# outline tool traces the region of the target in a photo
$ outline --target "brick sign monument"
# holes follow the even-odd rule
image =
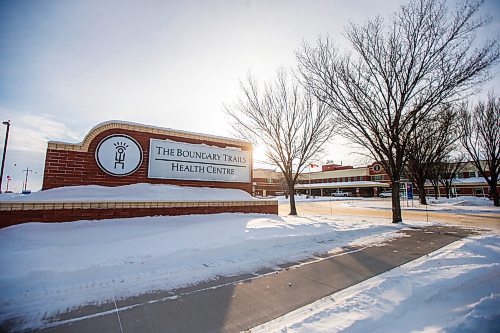
[[[251,193],[252,161],[252,144],[245,141],[143,125],[123,122],[105,122],[93,128],[81,143],[73,144],[52,141],[48,143],[43,184],[43,189],[75,185],[98,185],[113,186],[140,183],[167,184],[241,189]]]
[[[252,190],[252,144],[246,141],[126,122],[111,121],[100,124],[92,129],[79,144],[48,141],[42,190],[46,190],[70,186],[93,185],[110,186],[114,187],[139,183],[164,184],[194,187],[205,187],[242,190],[250,194]],[[257,200],[248,196],[248,200],[215,200],[193,201],[188,198],[180,198],[174,201],[145,201],[139,197],[133,201],[99,200],[95,202],[73,200],[67,202],[31,201],[28,195],[22,202],[0,202],[0,227],[32,221],[47,222],[55,222],[76,220],[163,215],[205,214],[227,212],[270,213],[277,214],[277,202],[273,200]]]

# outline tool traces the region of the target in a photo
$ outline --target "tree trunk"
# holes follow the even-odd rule
[[[439,192],[440,188],[439,190],[439,185],[437,184],[433,184],[434,192],[434,196],[437,201],[438,199],[438,195],[440,196]]]
[[[445,195],[448,200],[449,198],[449,192],[447,184],[447,182],[442,182],[441,184],[443,187],[445,191]]]
[[[415,181],[418,183],[416,184],[418,188],[419,192],[419,198],[420,204],[425,205],[427,205],[427,203],[425,189],[424,184],[425,186],[425,179],[422,181],[419,179]]]
[[[290,211],[289,215],[297,215],[296,205],[295,200],[295,191],[294,184],[292,183],[288,183],[290,200]]]
[[[392,184],[392,223],[398,223],[402,222],[401,206],[400,202],[399,193],[399,181],[393,181]]]
[[[499,199],[499,193],[497,189],[497,183],[492,183],[494,184],[490,185],[490,194],[493,200],[494,206],[498,207],[500,206]]]
[[[451,184],[452,186],[451,182],[450,182],[446,180],[446,181],[441,182],[441,183],[445,190],[445,194],[447,199],[451,198],[450,197],[451,191]]]

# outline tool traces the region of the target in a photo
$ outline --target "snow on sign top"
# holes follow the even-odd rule
[[[20,194],[0,195],[0,202],[79,202],[114,202],[165,201],[173,202],[190,201],[259,201],[245,191],[236,189],[180,186],[164,184],[154,184],[140,183],[114,187],[93,185],[79,186],[70,186],[42,191],[34,192],[28,196]]]

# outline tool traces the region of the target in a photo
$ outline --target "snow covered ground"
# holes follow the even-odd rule
[[[168,217],[151,217],[47,224],[31,223],[0,229],[0,323],[13,318],[23,318],[23,328],[43,327],[45,318],[88,304],[94,304],[160,290],[168,290],[225,276],[249,273],[312,257],[317,254],[335,251],[344,246],[378,244],[401,235],[396,231],[422,223],[409,221],[396,225],[383,218],[352,216],[322,216],[288,217],[253,214],[220,214]],[[288,332],[364,332],[368,331],[383,332],[421,331],[434,332],[482,332],[477,325],[485,332],[490,324],[498,331],[500,315],[500,236],[496,232],[464,240],[416,261],[343,291],[287,316],[261,329]],[[179,188],[175,186],[137,184],[116,188],[93,186],[46,191],[28,196],[30,201],[42,200],[61,201],[71,199],[82,200],[253,200],[246,192],[235,190]],[[470,204],[477,199],[435,202],[427,209],[500,212],[485,201],[478,202],[481,206]],[[338,204],[355,207],[389,208],[390,200],[379,199],[327,198],[348,200]],[[2,200],[22,200],[13,195],[2,195]]]
[[[265,332],[329,332],[370,332],[374,333],[425,332],[471,333],[486,332],[500,332],[500,236],[492,234],[469,238],[459,241],[426,256],[322,299],[251,330],[252,333]]]
[[[483,211],[488,212],[496,212],[500,213],[500,207],[494,207],[492,201],[485,197],[463,196],[448,199],[444,197],[436,199],[427,197],[428,204],[427,207],[428,210],[437,210],[461,212]],[[344,206],[349,207],[359,207],[381,209],[391,209],[391,198],[374,198],[352,197],[323,197],[317,196],[315,197],[303,195],[297,195],[295,198],[296,202],[307,202],[342,201]],[[418,198],[411,200],[407,200],[401,197],[401,207],[405,210],[425,210],[426,206],[419,203]],[[290,201],[283,196],[275,197],[280,204],[285,204]]]
[[[273,215],[243,214],[220,214],[170,217],[153,217],[60,223],[56,224],[29,223],[0,229],[0,323],[10,318],[22,317],[27,328],[43,326],[43,318],[86,304],[97,304],[114,298],[118,299],[159,290],[167,290],[215,278],[222,275],[227,276],[258,271],[263,268],[271,268],[283,263],[297,261],[347,245],[381,243],[385,240],[402,236],[397,231],[409,225],[393,225],[385,219],[364,220],[360,218],[310,217],[281,217]]]

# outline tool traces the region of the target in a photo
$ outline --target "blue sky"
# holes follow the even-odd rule
[[[360,23],[378,13],[385,17],[395,10],[402,1],[339,0],[323,1],[156,1],[32,0],[10,1],[2,0],[0,6],[0,119],[12,122],[5,173],[13,178],[12,188],[20,191],[23,178],[22,170],[28,166],[37,173],[30,175],[29,189],[40,189],[47,140],[79,142],[92,127],[101,122],[116,119],[216,135],[233,136],[228,122],[222,110],[222,104],[234,102],[239,94],[239,82],[250,71],[259,79],[271,78],[279,66],[290,67],[295,65],[295,52],[303,41],[313,41],[320,34],[329,34],[343,44],[342,29],[350,20]],[[359,157],[352,157],[343,140],[339,138],[330,145],[326,159],[347,163],[360,163]],[[495,18],[484,34],[499,38],[499,1],[487,0],[483,10]],[[0,131],[0,141],[3,148],[5,126]],[[500,82],[497,77],[486,89]]]

